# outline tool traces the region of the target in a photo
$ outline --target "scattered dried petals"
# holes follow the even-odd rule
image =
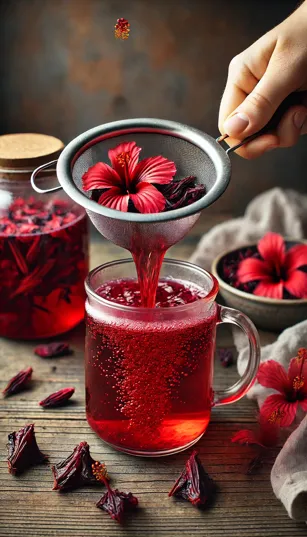
[[[54,485],[53,490],[61,490],[74,489],[82,486],[104,482],[106,482],[107,476],[105,466],[97,461],[94,461],[90,455],[88,442],[82,442],[75,447],[73,452],[64,460],[51,467],[54,475]],[[101,479],[102,472],[94,472],[97,467],[97,462],[103,468],[105,469],[106,479]]]
[[[69,346],[69,344],[64,342],[53,342],[53,343],[41,345],[37,346],[34,351],[38,356],[45,358],[50,358],[71,355],[73,351],[72,350]]]
[[[135,509],[138,505],[138,499],[131,492],[127,493],[121,492],[117,489],[113,490],[106,481],[107,491],[96,504],[97,507],[107,512],[112,519],[117,520],[120,524],[123,520],[124,514],[128,511]]]
[[[11,378],[6,387],[3,391],[4,396],[9,396],[18,392],[20,392],[31,379],[33,370],[31,367],[26,368],[28,369],[23,370],[18,373],[12,378]]]
[[[189,501],[194,505],[200,507],[211,501],[214,495],[216,487],[213,481],[205,471],[197,455],[197,451],[194,451],[187,461],[184,470],[169,493],[169,496],[175,496]]]
[[[36,441],[34,429],[34,424],[30,424],[21,429],[17,432],[10,433],[8,436],[8,442],[7,446],[8,452],[8,457],[7,461],[8,463],[9,473],[14,474],[18,474],[30,467],[44,462],[47,458],[39,449]]]
[[[234,362],[233,354],[231,350],[226,348],[225,348],[218,349],[218,355],[221,365],[226,368],[232,365]]]
[[[46,398],[43,400],[39,402],[39,405],[45,408],[50,407],[59,406],[65,404],[71,397],[74,393],[75,392],[75,388],[64,388],[50,395]]]

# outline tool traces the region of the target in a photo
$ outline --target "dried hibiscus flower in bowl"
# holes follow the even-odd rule
[[[307,318],[307,242],[285,240],[280,234],[268,232],[257,244],[253,244],[223,253],[214,260],[212,267],[212,272],[219,282],[220,293],[228,305],[242,311],[248,315],[258,327],[273,331],[280,331]]]

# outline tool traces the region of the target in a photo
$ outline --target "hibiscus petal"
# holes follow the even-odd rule
[[[284,240],[282,236],[276,233],[268,232],[258,243],[258,250],[263,259],[274,266],[279,266],[283,264],[285,259],[285,245]]]
[[[291,388],[299,390],[299,394],[304,394],[307,398],[307,363],[306,358],[301,357],[297,356],[297,357],[291,359],[288,370],[288,375],[289,381]],[[300,382],[303,385],[299,386]]]
[[[117,187],[113,187],[108,190],[101,195],[98,201],[99,204],[116,210],[121,211],[127,212],[128,210],[129,195],[123,195],[121,189]]]
[[[86,191],[97,189],[111,188],[114,186],[118,187],[122,185],[121,179],[116,171],[111,168],[107,163],[99,162],[88,169],[88,171],[83,174],[82,178],[82,182],[83,190]]]
[[[270,267],[268,267],[264,261],[254,258],[246,258],[240,262],[239,267],[237,273],[237,277],[240,283],[246,283],[250,281],[265,280],[271,280]]]
[[[246,429],[242,429],[244,430],[240,430],[232,436],[231,440],[232,442],[244,445],[245,444],[255,444],[262,445],[258,440],[254,432],[250,430]]]
[[[254,290],[253,294],[259,296],[277,299],[282,299],[283,297],[283,288],[284,286],[282,282],[277,283],[269,281],[261,281]]]
[[[136,209],[141,213],[157,213],[162,211],[165,207],[165,199],[163,195],[152,185],[148,184],[144,182],[145,183],[138,183],[136,186],[136,194],[130,194],[130,197]]]
[[[284,368],[281,364],[274,360],[269,360],[261,364],[260,364],[257,376],[257,380],[262,386],[274,389],[284,394],[289,387],[289,381],[287,373]]]
[[[300,270],[294,270],[288,275],[288,279],[284,282],[284,286],[290,294],[298,298],[307,298],[307,273],[305,273]]]
[[[177,170],[175,164],[171,161],[161,156],[156,156],[143,159],[137,166],[134,173],[134,178],[140,182],[143,182],[159,184],[167,184],[171,182]]]
[[[129,160],[127,164],[129,177],[132,179],[134,174],[134,171],[137,165],[139,158],[139,154],[142,148],[137,146],[135,141],[131,142],[125,142],[120,144],[114,148],[109,150],[108,155],[111,162],[112,166],[117,172],[121,178],[125,179],[125,173],[124,166],[119,162],[118,157],[120,154],[125,153],[129,154]]]
[[[286,427],[291,425],[295,418],[297,410],[298,405],[298,401],[288,402],[283,395],[279,394],[275,394],[268,397],[260,408],[260,414],[270,422],[274,423],[278,423],[282,427]]]
[[[294,270],[300,267],[307,266],[307,245],[303,244],[299,244],[290,248],[286,254],[285,261],[285,268],[290,271]]]

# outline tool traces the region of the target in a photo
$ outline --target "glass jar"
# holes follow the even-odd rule
[[[85,211],[74,203],[63,191],[48,195],[40,195],[34,192],[30,183],[31,172],[38,166],[57,158],[63,147],[63,142],[53,137],[37,134],[12,134],[0,136],[0,336],[18,339],[34,339],[51,337],[66,332],[78,324],[84,317],[84,305],[85,301],[84,280],[88,271],[88,231]],[[55,170],[48,171],[37,180],[43,188],[50,188],[56,184]]]
[[[136,270],[132,260],[113,261],[91,271],[86,281],[87,298],[86,305],[86,346],[85,363],[86,409],[88,423],[103,440],[117,449],[134,455],[149,456],[170,455],[192,446],[204,433],[210,420],[211,408],[219,405],[232,403],[243,397],[255,380],[260,358],[259,342],[257,332],[251,321],[241,312],[218,305],[215,301],[218,290],[218,282],[211,274],[198,267],[187,262],[165,259],[161,269],[161,279],[166,279],[171,287],[175,281],[203,290],[202,299],[172,307],[147,308],[131,306],[102,298],[99,293],[101,286],[106,284],[111,297],[113,285],[119,286],[121,281],[136,282]],[[241,379],[223,391],[213,391],[213,371],[215,348],[216,326],[223,322],[232,323],[241,328],[248,338],[250,344],[248,365]]]

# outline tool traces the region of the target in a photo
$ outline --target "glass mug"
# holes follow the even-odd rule
[[[188,448],[200,439],[209,424],[211,407],[232,403],[243,397],[253,383],[259,366],[260,354],[257,330],[247,316],[236,310],[218,305],[215,301],[218,290],[218,282],[211,274],[200,268],[187,262],[168,260],[163,261],[160,278],[178,279],[183,283],[191,283],[205,290],[205,297],[190,303],[170,308],[147,308],[127,306],[103,299],[95,292],[102,284],[119,279],[136,278],[135,266],[132,260],[122,260],[105,264],[91,271],[85,283],[88,298],[86,302],[86,409],[88,422],[94,431],[106,442],[118,450],[135,455],[150,456],[170,455]],[[249,339],[249,362],[243,377],[227,390],[214,392],[212,387],[216,332],[216,326],[223,322],[235,324],[243,330]]]

